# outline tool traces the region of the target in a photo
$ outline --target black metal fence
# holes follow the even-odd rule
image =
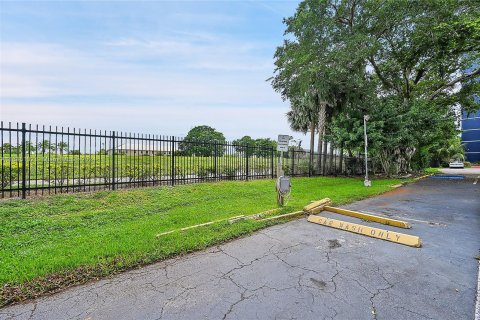
[[[172,185],[200,182],[226,180],[243,180],[267,178],[274,178],[276,174],[278,154],[272,146],[261,146],[241,145],[225,142],[191,141],[171,136],[150,135],[100,130],[73,129],[69,128],[7,123],[0,122],[1,165],[0,170],[0,198],[21,197],[49,194],[91,191],[161,185]],[[324,166],[318,166],[318,155],[314,155],[313,160],[306,151],[291,150],[284,155],[283,166],[285,173],[294,176],[308,176],[324,174],[360,174],[362,169],[357,158],[343,158],[335,154],[323,155],[320,159]]]
[[[286,174],[294,177],[328,175],[334,176],[339,175],[351,176],[364,175],[365,173],[364,160],[363,156],[359,154],[356,156],[349,157],[344,155],[338,150],[333,150],[331,154],[325,153],[320,154],[316,153],[310,154],[310,151],[291,149],[285,157],[283,167]],[[372,171],[372,161],[369,164],[369,172]]]

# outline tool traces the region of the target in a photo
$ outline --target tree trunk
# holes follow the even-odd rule
[[[319,132],[318,134],[317,149],[317,161],[315,166],[317,174],[321,174],[321,158],[323,142],[323,137],[322,133]],[[318,131],[318,128],[317,129]]]
[[[310,176],[312,172],[312,168],[314,163],[314,149],[315,143],[314,145],[315,139],[315,133],[316,123],[313,121],[312,120],[310,127],[310,140],[309,165],[309,176]]]
[[[320,103],[318,122],[318,134],[319,134],[317,150],[318,150],[317,169],[317,170],[320,175],[321,169],[321,165],[322,159],[321,161],[322,149],[322,141],[324,140],[324,136],[326,117],[326,104],[324,103]]]

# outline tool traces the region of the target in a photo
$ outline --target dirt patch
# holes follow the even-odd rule
[[[385,192],[382,196],[398,195],[402,194],[406,194],[411,193],[411,190],[408,188],[402,187],[401,187]]]

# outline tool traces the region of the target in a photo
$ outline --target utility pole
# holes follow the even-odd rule
[[[365,187],[369,187],[371,186],[371,182],[368,178],[368,147],[367,128],[367,122],[369,119],[369,115],[364,115],[364,138],[365,152],[364,156],[365,160],[365,176],[364,185]]]

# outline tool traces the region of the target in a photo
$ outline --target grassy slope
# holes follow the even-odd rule
[[[170,234],[157,239],[155,235],[161,232],[241,214],[253,214],[276,207],[273,180],[259,180],[247,182],[225,182],[179,186],[101,192],[90,194],[61,195],[40,199],[0,201],[0,306],[9,302],[12,298],[5,292],[6,288],[36,281],[54,275],[67,275],[86,268],[84,278],[77,276],[73,283],[84,282],[90,278],[105,275],[138,265],[153,262],[173,255],[203,248],[253,231],[269,224],[264,222],[244,221],[233,224],[221,223],[206,227]],[[283,212],[297,210],[313,200],[329,197],[337,204],[349,202],[388,190],[400,180],[375,180],[372,188],[364,188],[361,180],[348,178],[319,178],[293,178],[293,192],[291,198]],[[46,291],[53,288],[36,288],[37,292]],[[24,298],[33,295],[24,292]]]

